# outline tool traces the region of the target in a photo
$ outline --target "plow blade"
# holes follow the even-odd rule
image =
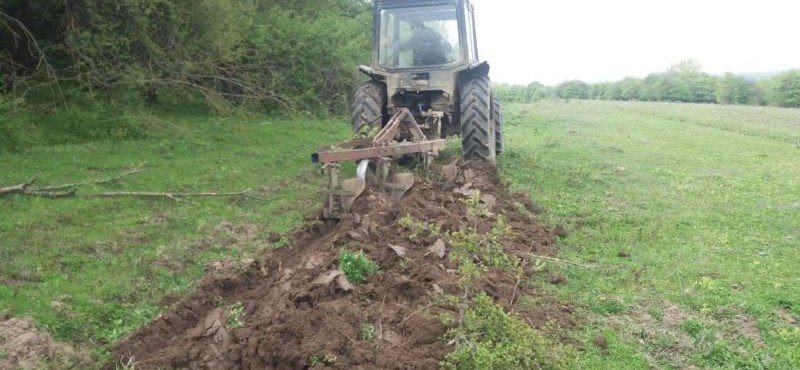
[[[342,210],[346,213],[350,213],[352,206],[355,201],[366,189],[366,180],[359,178],[353,178],[353,179],[342,180],[341,187],[342,191],[339,195],[339,200]]]
[[[413,174],[409,173],[399,173],[391,176],[390,181],[384,185],[390,192],[390,197],[393,201],[397,201],[401,200],[405,193],[413,187],[415,183],[415,178]]]

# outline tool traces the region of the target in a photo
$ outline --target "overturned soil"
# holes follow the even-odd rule
[[[258,261],[210,274],[193,295],[182,300],[148,326],[121,342],[114,351],[115,358],[143,369],[298,369],[319,368],[346,369],[435,369],[447,353],[453,350],[442,338],[449,328],[441,317],[459,317],[458,309],[439,304],[438,296],[463,294],[454,262],[447,257],[450,247],[442,235],[476,226],[479,232],[486,233],[495,225],[498,215],[504,215],[511,230],[501,241],[506,253],[526,263],[531,254],[553,255],[555,240],[564,229],[548,229],[530,213],[536,209],[527,197],[509,193],[490,166],[472,163],[461,166],[454,181],[420,179],[401,201],[393,202],[375,188],[369,188],[355,203],[353,213],[338,221],[311,219],[291,236],[289,246],[270,252]],[[477,285],[500,305],[516,313],[536,327],[564,315],[564,311],[517,305],[521,294],[538,294],[530,279],[520,279],[501,269],[485,272]],[[362,250],[381,267],[379,272],[361,284],[350,284],[338,269],[338,254],[343,247],[355,251]],[[413,236],[398,223],[405,215],[442,229],[438,236],[426,231]],[[483,195],[483,204],[491,211],[484,218],[470,216],[464,201],[476,189]]]

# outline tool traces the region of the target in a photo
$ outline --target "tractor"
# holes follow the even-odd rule
[[[473,5],[467,0],[374,0],[373,50],[371,66],[360,65],[359,70],[371,78],[357,89],[352,106],[352,125],[358,139],[339,145],[322,148],[312,155],[312,162],[321,164],[323,172],[329,177],[323,217],[335,219],[350,213],[356,199],[363,193],[370,182],[376,183],[379,189],[389,193],[392,199],[398,200],[415,185],[416,179],[412,173],[403,171],[398,162],[408,158],[421,158],[426,174],[430,171],[433,160],[447,146],[446,137],[460,136],[464,159],[496,163],[497,155],[503,152],[503,124],[500,103],[493,94],[489,77],[489,64],[478,57]],[[342,169],[341,162],[357,162],[356,178],[340,180]],[[455,177],[455,164],[441,167],[445,177]]]
[[[488,63],[479,59],[473,6],[469,0],[374,0],[372,66],[360,65],[359,70],[371,79],[357,89],[352,105],[352,124],[355,131],[373,128],[383,128],[402,108],[410,111],[419,126],[429,138],[461,137],[463,157],[468,160],[480,160],[495,163],[497,155],[503,152],[503,122],[500,102],[492,92]]]

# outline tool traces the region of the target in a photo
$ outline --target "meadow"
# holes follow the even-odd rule
[[[82,144],[35,146],[21,153],[0,153],[0,184],[17,184],[36,176],[38,186],[90,181],[109,178],[141,165],[142,172],[113,183],[79,187],[77,196],[60,199],[20,196],[0,198],[0,311],[16,316],[31,316],[57,339],[91,347],[100,358],[115,341],[153,319],[160,311],[192,289],[217,260],[241,261],[285,242],[280,239],[320,203],[317,195],[323,179],[309,160],[313,148],[348,137],[348,128],[339,121],[308,119],[213,118],[202,112],[183,109],[138,113],[136,120],[147,121],[153,134],[141,140],[91,142]],[[250,188],[252,197],[182,198],[92,197],[97,193],[127,191],[170,192],[239,192]]]
[[[500,174],[513,188],[531,194],[549,225],[564,225],[570,234],[560,240],[561,259],[572,263],[544,261],[536,282],[560,301],[575,306],[575,325],[547,328],[546,334],[563,340],[568,346],[569,368],[599,369],[688,368],[800,369],[800,276],[798,272],[800,233],[800,110],[756,107],[652,103],[547,100],[535,104],[506,105],[507,152],[500,158]],[[20,196],[0,197],[0,313],[32,317],[56,339],[89,347],[102,359],[117,340],[145,324],[194,287],[217,261],[246,261],[287,242],[283,236],[319,207],[322,178],[307,157],[316,147],[348,139],[349,130],[344,120],[237,118],[213,118],[202,112],[153,110],[136,115],[152,129],[146,138],[31,147],[20,153],[0,152],[0,185],[15,184],[37,176],[40,186],[108,178],[141,164],[144,171],[109,184],[82,186],[77,197],[58,199]],[[252,197],[192,198],[98,198],[90,195],[105,191],[234,192],[252,188]],[[523,304],[552,304],[553,300],[532,296],[523,298]],[[558,286],[546,281],[554,274],[565,277]]]
[[[576,302],[586,320],[572,333],[585,344],[576,358],[575,367],[628,369],[663,368],[791,369],[800,367],[800,328],[796,325],[800,310],[800,276],[798,272],[800,227],[800,111],[774,108],[680,104],[577,101],[547,101],[536,104],[508,106],[508,151],[500,164],[503,176],[517,188],[529,192],[541,206],[549,223],[566,225],[571,234],[561,241],[562,258],[592,266],[588,268],[560,264],[549,267],[567,277],[568,283],[550,289],[564,300]]]

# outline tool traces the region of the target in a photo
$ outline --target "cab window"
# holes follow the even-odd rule
[[[462,56],[456,5],[438,5],[423,7],[382,9],[380,17],[379,65],[388,68],[405,68],[456,64],[462,62]]]

